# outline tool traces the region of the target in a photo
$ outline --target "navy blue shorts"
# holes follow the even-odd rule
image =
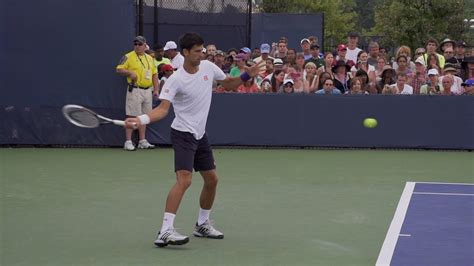
[[[184,132],[176,130],[172,128],[171,131],[171,140],[175,155],[175,172],[179,170],[186,170],[192,172],[193,170],[198,171],[203,171],[212,170],[216,168],[214,159],[211,147],[208,141],[207,134],[205,134],[200,140],[196,140],[192,134],[188,132]]]

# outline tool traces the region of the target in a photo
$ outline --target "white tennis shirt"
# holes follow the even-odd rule
[[[212,97],[212,85],[214,80],[224,80],[226,77],[225,73],[213,63],[206,60],[202,60],[199,66],[199,70],[193,74],[186,72],[184,68],[180,68],[167,79],[160,94],[160,99],[170,101],[173,105],[175,117],[171,126],[173,129],[184,132],[190,132],[198,140],[202,138],[205,132],[206,125]]]

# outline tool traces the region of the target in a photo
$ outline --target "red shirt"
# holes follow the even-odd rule
[[[240,85],[237,89],[237,93],[259,93],[259,91],[258,86],[254,83],[253,82],[252,86],[248,87],[244,86],[244,84]]]

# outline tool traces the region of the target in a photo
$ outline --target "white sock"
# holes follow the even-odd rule
[[[172,213],[165,212],[164,214],[163,223],[161,228],[161,232],[163,232],[169,229],[170,229],[174,228],[173,223],[174,225],[174,220],[176,215]]]
[[[211,210],[207,210],[200,208],[199,212],[198,225],[201,225],[206,222],[209,218]]]

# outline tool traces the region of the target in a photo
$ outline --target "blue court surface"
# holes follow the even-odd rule
[[[376,265],[415,265],[419,266],[430,265],[441,265],[470,266],[474,265],[474,184],[430,183],[407,182],[378,258]]]

